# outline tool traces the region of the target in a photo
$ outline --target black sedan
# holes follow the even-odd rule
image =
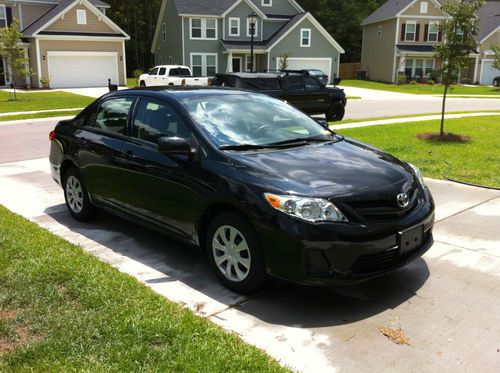
[[[254,292],[265,284],[269,275],[298,283],[318,285],[359,282],[387,273],[420,257],[433,243],[434,203],[418,169],[382,151],[332,132],[308,116],[281,101],[262,94],[223,89],[150,88],[115,92],[106,95],[92,104],[73,120],[61,121],[50,135],[51,145],[50,159],[52,176],[63,188],[67,206],[73,217],[83,221],[90,219],[98,209],[103,209],[147,225],[205,250],[217,277],[229,288],[239,292]]]

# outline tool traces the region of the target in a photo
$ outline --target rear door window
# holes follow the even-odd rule
[[[116,98],[107,100],[101,103],[97,111],[89,116],[85,124],[86,126],[112,133],[121,134],[126,134],[127,121],[133,104],[135,99],[131,97],[123,97],[121,98]]]
[[[318,90],[322,88],[322,84],[320,82],[313,78],[309,77],[305,77],[304,80],[305,85],[307,90]]]
[[[303,77],[299,76],[291,76],[284,79],[284,84],[286,89],[291,90],[303,90],[305,89]]]
[[[132,126],[132,136],[135,138],[157,144],[159,137],[180,137],[185,139],[189,139],[190,133],[184,123],[174,109],[168,104],[164,102],[152,99],[140,99],[138,103],[134,120]]]
[[[272,90],[279,89],[278,83],[277,79],[256,78],[254,79],[247,79],[246,82],[247,87],[251,89],[262,90]]]

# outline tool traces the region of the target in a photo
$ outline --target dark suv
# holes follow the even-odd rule
[[[297,108],[310,115],[325,114],[327,121],[341,121],[345,114],[346,98],[344,91],[338,88],[331,88],[327,87],[314,77],[298,73],[282,73],[278,74],[262,73],[225,73],[223,74],[216,74],[213,81],[213,86],[224,87],[230,87],[255,91],[269,95],[286,101]]]

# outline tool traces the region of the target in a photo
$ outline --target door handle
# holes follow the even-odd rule
[[[78,139],[78,144],[81,145],[87,145],[89,142],[90,141],[85,138],[83,137]]]
[[[129,159],[132,159],[136,158],[136,157],[132,151],[128,150],[129,151],[122,151],[121,153],[122,157]]]

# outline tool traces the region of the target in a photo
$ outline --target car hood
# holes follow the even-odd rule
[[[362,194],[365,198],[368,194],[398,194],[409,189],[414,182],[414,178],[410,166],[390,155],[377,149],[351,139],[345,139],[340,142],[315,144],[281,150],[235,153],[231,154],[235,167],[247,174],[251,174],[260,185],[270,185],[276,188],[275,192],[322,197],[345,197]]]

